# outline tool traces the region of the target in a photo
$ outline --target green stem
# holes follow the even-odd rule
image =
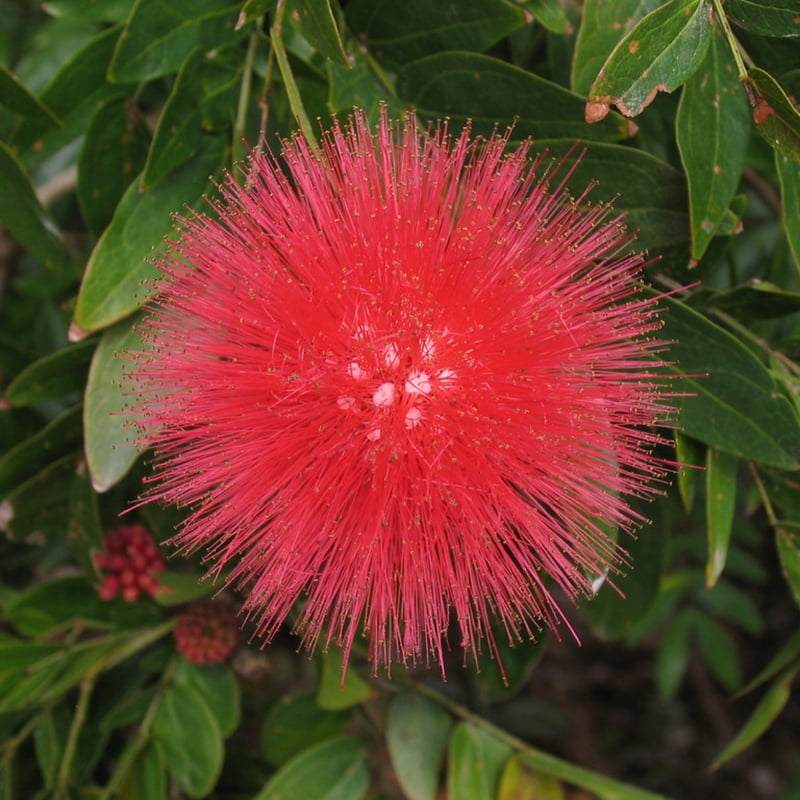
[[[533,747],[520,739],[476,714],[469,709],[423,684],[413,686],[417,692],[444,707],[456,716],[468,722],[508,745],[517,752],[520,760],[532,768],[548,776],[563,780],[579,788],[586,789],[604,800],[627,798],[631,800],[668,800],[665,796],[640,789],[578,766]]]
[[[89,705],[94,688],[97,674],[93,673],[86,676],[81,682],[79,698],[69,731],[56,779],[54,793],[55,798],[69,798],[69,785],[72,766],[76,752],[79,735],[87,717]]]
[[[287,53],[282,39],[283,19],[286,4],[286,0],[277,0],[274,20],[270,30],[270,41],[287,94],[290,106],[311,150],[315,154],[319,153],[315,134],[305,109],[300,92],[290,66]]]
[[[246,132],[247,113],[249,108],[252,83],[253,65],[258,39],[258,31],[253,31],[250,36],[244,64],[244,68],[238,100],[237,108],[233,131],[232,149],[234,162],[238,161],[244,155],[243,142]]]
[[[722,4],[722,0],[712,0],[715,14],[736,63],[740,80],[747,79],[747,70],[743,61],[740,49],[739,44],[734,35],[728,21]]]

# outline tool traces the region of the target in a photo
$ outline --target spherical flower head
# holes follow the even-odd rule
[[[455,624],[464,653],[495,652],[491,621],[499,620],[512,641],[563,621],[551,591],[555,585],[570,598],[591,592],[592,581],[615,567],[621,553],[605,531],[640,525],[625,497],[648,495],[665,468],[650,452],[660,437],[650,428],[665,416],[656,370],[661,344],[651,337],[659,325],[655,300],[637,295],[644,258],[628,252],[631,238],[609,208],[566,195],[564,169],[543,158],[531,162],[528,143],[511,150],[507,134],[474,139],[468,129],[453,137],[442,124],[421,135],[413,114],[395,126],[384,117],[375,129],[358,112],[347,125],[334,124],[317,152],[299,135],[283,144],[282,158],[257,150],[244,170],[242,185],[229,176],[214,207],[216,219],[201,215],[182,220],[182,232],[160,266],[165,276],[142,333],[150,348],[134,355],[143,441],[155,449],[155,473],[149,497],[189,509],[176,541],[187,551],[201,550],[247,594],[245,609],[268,641],[299,600],[296,628],[308,648],[338,643],[348,657],[356,636],[363,634],[373,666],[435,662],[444,670],[449,628]]]
[[[206,601],[192,604],[180,614],[174,632],[176,648],[189,662],[196,664],[222,663],[230,657],[240,642],[239,628],[235,614],[226,606],[218,602]]]
[[[98,590],[101,598],[108,601],[118,596],[128,602],[135,602],[142,593],[153,595],[159,588],[156,574],[164,569],[164,561],[146,528],[141,525],[135,524],[121,527],[105,535],[104,552],[94,555],[95,566],[104,573],[103,581]]]

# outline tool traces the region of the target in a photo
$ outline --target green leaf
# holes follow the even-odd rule
[[[99,492],[107,491],[125,475],[139,456],[141,449],[137,444],[130,413],[126,413],[128,401],[127,395],[133,388],[131,381],[124,376],[134,368],[132,362],[124,357],[125,353],[145,350],[146,346],[142,341],[136,328],[128,319],[103,333],[94,353],[86,387],[84,417],[85,452],[93,486]]]
[[[125,788],[122,796],[127,800],[167,800],[167,770],[164,757],[158,747],[152,742],[148,742],[136,758],[124,784]]]
[[[124,97],[114,97],[98,108],[88,127],[79,159],[77,194],[82,214],[89,228],[94,234],[99,235],[110,221],[114,211],[128,186],[144,165],[149,141],[148,135],[132,103]],[[103,169],[96,169],[101,164]]]
[[[729,630],[715,619],[703,613],[698,613],[694,618],[695,636],[705,660],[712,674],[727,691],[734,692],[741,684],[742,679],[741,670],[741,660],[737,651],[735,643]]]
[[[800,462],[800,427],[795,409],[784,389],[755,355],[728,332],[676,300],[665,297],[660,302],[665,309],[660,337],[671,342],[666,358],[676,363],[668,369],[677,375],[686,375],[675,382],[676,389],[690,394],[682,398],[678,424],[687,435],[729,454],[783,468],[796,468]]]
[[[439,706],[412,691],[405,691],[394,697],[389,708],[386,724],[387,745],[395,774],[408,800],[435,800],[439,783],[439,776],[445,753],[451,725],[450,716]]]
[[[223,740],[217,721],[203,697],[194,688],[175,682],[165,692],[154,718],[152,727],[153,739],[165,757],[167,768],[180,789],[193,798],[200,798],[209,794],[218,780],[222,766],[224,754]]]
[[[781,712],[789,700],[791,693],[791,683],[800,668],[800,666],[795,666],[791,669],[786,671],[767,691],[741,730],[716,758],[709,768],[715,770],[754,743],[771,725]]]
[[[158,574],[159,587],[153,595],[154,600],[160,605],[167,607],[177,606],[209,595],[216,590],[212,582],[204,580],[202,575],[193,573],[177,572],[166,570]]]
[[[5,495],[43,469],[54,460],[73,451],[80,444],[81,430],[81,407],[76,406],[57,417],[36,434],[13,447],[0,456],[0,497]]]
[[[5,619],[22,634],[31,637],[40,637],[48,634],[58,627],[79,620],[85,623],[107,624],[109,616],[109,605],[99,597],[95,588],[86,578],[78,576],[69,576],[40,583],[18,595],[5,606],[4,613]]]
[[[0,674],[23,670],[39,661],[43,660],[61,650],[62,645],[27,641],[8,636],[4,636],[0,641]]]
[[[687,80],[682,92],[677,115],[677,142],[688,180],[692,238],[692,259],[699,261],[718,229],[740,182],[751,129],[747,98],[738,78],[735,63],[723,35],[715,31],[710,38],[710,45],[700,69]]]
[[[699,599],[702,605],[730,624],[754,636],[760,636],[763,632],[765,623],[757,605],[746,592],[729,582],[721,580],[710,590],[702,591],[699,595]]]
[[[515,756],[508,761],[503,771],[497,796],[497,800],[567,800],[563,785],[552,777],[538,775],[532,770],[519,758]]]
[[[346,17],[349,29],[377,57],[395,66],[448,50],[485,51],[501,39],[525,24],[523,10],[501,0],[461,0],[458,4],[432,3],[427,0],[406,0],[400,3],[393,0],[350,0],[346,7]]]
[[[47,536],[61,541],[66,533],[71,492],[79,456],[73,453],[52,462],[31,478],[13,489],[3,503],[3,516],[7,520],[3,526],[9,538],[19,541],[23,540],[31,544],[42,543]]]
[[[594,122],[604,119],[613,103],[625,116],[635,116],[651,103],[659,91],[670,92],[684,83],[702,63],[711,38],[710,0],[670,0],[643,18],[616,46],[606,61],[590,89],[586,109],[586,120]]]
[[[7,108],[24,116],[31,117],[44,124],[54,126],[59,126],[60,122],[54,113],[26,88],[5,65],[0,64],[0,103]]]
[[[702,474],[700,466],[702,459],[702,446],[692,439],[683,435],[680,431],[676,430],[674,436],[676,455],[676,461],[681,465],[677,472],[677,483],[682,502],[686,512],[691,511],[698,484]]]
[[[125,19],[133,6],[134,0],[48,0],[42,3],[43,9],[53,16],[58,17],[101,22],[118,22]]]
[[[346,67],[348,59],[334,16],[330,0],[294,0],[292,18],[294,24],[305,39],[319,52],[328,59]]]
[[[735,508],[738,458],[710,447],[707,452],[706,467],[706,513],[708,548],[708,560],[706,566],[706,585],[710,589],[716,584],[725,567],[733,524]]]
[[[197,51],[185,61],[160,116],[141,181],[141,190],[147,191],[177,168],[183,165],[201,151],[209,133],[228,132],[233,122],[232,118],[242,76],[241,55],[237,49],[223,48],[209,52]]]
[[[6,388],[5,399],[14,406],[24,406],[58,398],[81,391],[85,383],[91,357],[96,342],[88,340],[67,347],[34,362],[17,375]]]
[[[776,538],[776,544],[782,571],[796,604],[800,607],[800,546],[796,531],[779,527],[775,532]]]
[[[737,286],[727,291],[708,289],[699,290],[692,297],[692,305],[696,308],[700,305],[705,306],[709,305],[727,312],[741,319],[749,320],[762,318],[767,319],[781,317],[800,311],[800,293],[787,291],[772,283],[756,279],[748,283]]]
[[[372,687],[357,674],[354,668],[350,665],[343,673],[343,652],[337,648],[333,648],[321,654],[322,672],[317,694],[317,702],[320,707],[327,710],[339,710],[348,708],[363,702],[371,697],[373,692]]]
[[[744,28],[748,31],[762,36],[779,37],[795,37],[800,36],[800,7],[796,0],[725,0],[725,13],[735,21],[736,25]]]
[[[209,50],[235,40],[242,35],[235,28],[241,3],[233,3],[229,0],[172,0],[168,3],[157,0],[137,0],[132,12],[119,39],[109,70],[110,79],[115,82],[143,81],[176,72],[186,57],[197,49]]]
[[[92,553],[103,548],[104,532],[100,516],[98,496],[91,484],[86,461],[81,459],[73,473],[68,507],[67,528],[68,541],[72,554],[87,574],[93,574],[95,568],[92,558]]]
[[[513,752],[510,746],[496,738],[481,728],[466,722],[460,722],[455,726],[449,747],[447,771],[447,800],[485,800],[496,796],[502,771]]]
[[[203,150],[194,158],[145,192],[141,191],[138,179],[129,186],[115,212],[111,222],[90,256],[77,300],[74,323],[81,331],[90,332],[100,330],[124,318],[139,308],[153,290],[152,285],[143,286],[143,282],[153,281],[160,272],[147,260],[154,257],[153,249],[164,245],[164,238],[173,228],[172,212],[198,206],[211,183],[209,178],[222,164],[224,142],[209,136]]]
[[[316,701],[315,692],[311,691],[282,698],[275,702],[264,719],[261,731],[261,751],[265,759],[274,766],[281,766],[302,751],[324,740],[340,735],[351,720],[353,715],[345,711],[327,711],[320,708]]]
[[[525,0],[525,5],[533,14],[536,20],[549,31],[556,34],[569,34],[573,32],[573,29],[569,19],[557,0]]]
[[[628,122],[613,114],[599,126],[589,125],[581,120],[583,100],[560,86],[529,72],[489,56],[466,52],[444,52],[434,54],[408,64],[399,71],[397,81],[397,94],[415,108],[423,119],[451,118],[454,129],[471,119],[475,133],[490,134],[500,121],[514,120],[514,137],[553,138],[593,141],[616,141],[629,136]]]
[[[43,715],[34,729],[33,738],[37,762],[44,781],[45,789],[52,789],[61,760],[69,729],[69,717],[64,715],[62,705]]]
[[[656,662],[656,678],[659,694],[663,697],[669,699],[675,696],[683,680],[687,667],[690,654],[690,645],[694,613],[690,610],[685,610],[676,615],[662,635],[658,644]]]
[[[301,752],[279,770],[252,800],[356,800],[361,800],[366,796],[371,780],[363,743],[354,737],[343,736],[325,741]]]
[[[781,189],[782,220],[784,229],[794,260],[796,268],[800,271],[800,164],[775,150],[775,161]]]
[[[273,7],[275,0],[246,0],[242,8],[237,24],[237,28],[240,29],[249,23],[267,14]]]
[[[52,267],[62,264],[64,257],[60,232],[49,216],[42,207],[37,198],[31,182],[20,164],[5,144],[0,141],[0,184],[4,188],[0,193],[0,219],[20,244],[47,267]]]
[[[751,691],[782,672],[789,666],[800,660],[800,631],[796,631],[783,645],[780,650],[756,676],[738,692],[736,696],[741,696]]]
[[[572,64],[571,83],[572,90],[583,96],[588,95],[590,89],[607,58],[617,44],[641,18],[661,5],[661,0],[616,0],[611,7],[607,0],[585,0],[581,16],[581,23],[576,42]]]
[[[55,152],[85,133],[86,126],[98,107],[112,97],[120,95],[121,87],[111,85],[106,79],[106,72],[115,44],[120,33],[119,27],[112,27],[97,35],[72,55],[51,80],[41,94],[41,100],[62,120],[62,128],[53,129],[32,119],[26,120],[13,137],[13,143],[19,147],[30,148],[26,155],[26,162],[31,165],[40,163]]]
[[[175,682],[193,689],[204,698],[216,720],[223,737],[227,737],[238,727],[241,717],[241,696],[238,683],[230,667],[224,664],[213,664],[197,665],[181,658],[175,672]]]
[[[747,73],[747,80],[756,98],[756,104],[753,115],[758,132],[774,149],[794,162],[800,162],[800,113],[779,83],[768,73],[756,67],[751,67]]]

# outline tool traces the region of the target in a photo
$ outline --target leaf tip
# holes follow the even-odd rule
[[[585,108],[585,119],[587,123],[594,123],[602,121],[606,117],[610,110],[610,102],[611,98],[608,96],[603,96],[587,101]]]
[[[69,326],[68,335],[68,341],[75,343],[82,341],[90,336],[92,332],[83,328],[73,319]]]

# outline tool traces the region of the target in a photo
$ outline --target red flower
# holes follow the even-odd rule
[[[541,621],[553,627],[563,618],[550,593],[553,583],[570,596],[590,592],[592,580],[618,562],[619,550],[604,532],[605,525],[629,530],[641,522],[623,498],[651,494],[647,481],[665,472],[650,451],[660,438],[647,428],[665,415],[654,370],[661,345],[649,336],[659,326],[654,300],[636,297],[644,258],[624,253],[630,237],[608,208],[570,199],[542,158],[530,165],[527,143],[510,153],[506,136],[472,139],[468,128],[452,139],[444,126],[420,136],[413,114],[397,129],[384,119],[374,133],[361,113],[345,128],[334,124],[317,156],[300,135],[284,145],[282,162],[269,153],[254,152],[241,186],[230,176],[214,209],[219,219],[190,218],[162,267],[166,279],[143,332],[154,350],[137,355],[144,441],[156,448],[156,485],[147,496],[191,509],[177,540],[186,550],[205,549],[218,568],[233,563],[230,581],[250,587],[246,608],[268,640],[302,597],[297,628],[308,648],[338,642],[348,656],[358,631],[364,630],[372,663],[444,661],[444,640],[453,614],[464,647],[477,649],[484,637],[494,649],[489,621],[499,617],[511,638],[534,635]]]
[[[127,602],[135,602],[141,593],[153,594],[159,589],[156,574],[164,569],[164,562],[149,533],[142,525],[128,525],[111,532],[105,536],[105,552],[94,555],[94,562],[97,568],[105,572],[103,582],[97,590],[103,600],[110,600],[119,595]]]
[[[192,604],[179,616],[174,633],[176,648],[189,662],[197,664],[221,663],[227,660],[238,646],[240,635],[236,617],[231,610],[217,602],[206,601]]]

